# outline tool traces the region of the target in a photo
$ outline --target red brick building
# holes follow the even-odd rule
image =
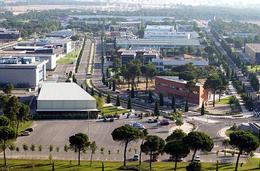
[[[155,89],[156,93],[165,95],[163,96],[165,97],[169,97],[176,96],[174,97],[179,98],[186,99],[188,96],[188,102],[193,104],[202,105],[203,102],[207,102],[208,98],[208,91],[204,89],[202,84],[197,83],[190,94],[189,92],[188,94],[186,86],[187,81],[179,79],[178,77],[170,76],[158,76],[156,77],[155,78]]]

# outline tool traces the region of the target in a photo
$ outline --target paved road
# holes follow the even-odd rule
[[[92,65],[90,59],[91,51],[94,45],[92,41],[89,39],[87,39],[85,43],[85,44],[82,55],[78,69],[78,72],[76,73],[76,77],[78,81],[79,86],[80,85],[85,82],[87,75],[87,69],[89,65]]]

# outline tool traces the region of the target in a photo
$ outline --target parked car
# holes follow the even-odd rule
[[[134,122],[132,126],[139,129],[145,129],[144,125],[140,123],[136,122],[135,123]]]
[[[156,119],[150,119],[152,118],[148,119],[148,123],[157,123],[159,121]]]
[[[139,155],[138,154],[134,154],[133,158],[131,159],[134,161],[138,161],[139,159]]]
[[[114,120],[114,118],[105,118],[104,117],[103,122],[113,122]]]
[[[169,125],[169,121],[166,119],[164,119],[160,121],[160,125],[165,126],[165,125]]]
[[[21,135],[22,136],[29,136],[30,134],[30,132],[28,131],[23,131]]]
[[[176,158],[172,156],[170,156],[169,159],[169,161],[175,162]],[[183,161],[183,158],[177,158],[177,162],[179,162]]]
[[[194,159],[194,161],[200,162],[201,160],[200,156],[196,156]]]
[[[23,131],[33,132],[33,128],[28,128]]]

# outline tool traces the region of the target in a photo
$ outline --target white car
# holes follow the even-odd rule
[[[138,154],[134,154],[133,158],[131,159],[134,161],[138,161],[139,159],[139,155]]]
[[[194,161],[200,162],[201,160],[200,156],[196,156],[194,159]]]

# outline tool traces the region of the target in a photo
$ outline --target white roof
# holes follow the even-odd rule
[[[38,97],[38,100],[96,100],[78,85],[75,83],[64,83],[58,82],[60,83],[47,82],[49,83],[43,83],[41,90]]]

